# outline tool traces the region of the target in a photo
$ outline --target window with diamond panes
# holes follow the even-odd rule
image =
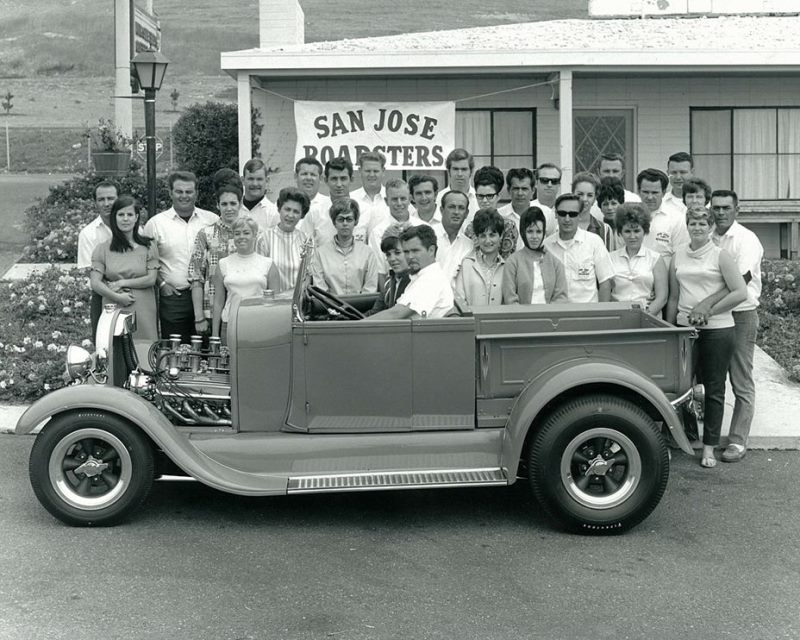
[[[598,110],[576,109],[574,113],[573,126],[575,172],[586,171],[598,174],[601,156],[605,154],[620,154],[625,160],[625,183],[627,187],[634,183],[635,158],[633,158],[633,114],[631,110]]]

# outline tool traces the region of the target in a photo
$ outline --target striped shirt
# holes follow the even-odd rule
[[[291,232],[284,232],[277,226],[268,230],[264,235],[267,256],[272,258],[280,277],[280,290],[283,291],[294,287],[300,268],[302,249],[308,237],[301,231],[296,229]]]

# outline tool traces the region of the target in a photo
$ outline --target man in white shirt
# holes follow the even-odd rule
[[[417,174],[409,177],[408,184],[411,201],[413,204],[418,218],[436,230],[441,226],[441,215],[438,209],[437,202],[437,196],[439,185],[435,177]]]
[[[462,260],[474,250],[474,241],[466,235],[466,220],[469,200],[464,192],[452,191],[445,194],[441,204],[442,226],[436,229],[437,239],[437,249],[436,260],[441,266],[449,282],[453,283],[461,266]]]
[[[619,179],[623,185],[624,193],[624,203],[636,203],[641,202],[641,198],[635,193],[624,188],[625,178],[625,166],[623,156],[615,153],[603,154],[602,153],[599,166],[599,174],[601,179],[605,177],[613,177]]]
[[[558,234],[549,236],[544,241],[544,248],[563,263],[566,275],[568,300],[572,303],[607,302],[611,300],[611,283],[614,276],[614,268],[604,244],[599,236],[579,228],[578,220],[582,207],[579,197],[573,194],[563,194],[556,199],[554,204],[558,222]]]
[[[682,194],[682,187],[684,182],[693,176],[693,159],[691,155],[685,152],[679,152],[670,156],[668,160],[667,169],[670,186],[670,190],[665,193],[662,205],[662,209],[670,213],[675,212],[685,216],[686,212],[686,207],[683,201]]]
[[[408,185],[402,179],[391,179],[385,186],[387,209],[389,213],[388,217],[382,219],[372,226],[369,236],[368,244],[382,267],[381,273],[388,273],[388,265],[381,249],[381,242],[384,234],[390,226],[395,225],[403,229],[425,223],[416,216],[411,215],[409,209],[410,199]]]
[[[167,338],[172,334],[180,334],[183,342],[188,342],[194,331],[194,312],[188,275],[189,262],[194,246],[196,236],[200,229],[217,221],[219,216],[211,212],[195,207],[197,178],[192,172],[178,171],[169,175],[169,186],[173,207],[154,216],[145,225],[144,234],[154,239],[158,246],[160,263],[158,279],[159,289],[159,314],[162,338]]]
[[[330,216],[330,210],[333,204],[337,202],[350,201],[350,188],[353,176],[353,167],[351,162],[345,158],[338,157],[330,160],[325,164],[323,173],[325,182],[329,192],[331,204],[326,211],[320,211],[312,221],[313,225],[313,234],[318,247],[332,240],[336,232],[334,225]],[[363,225],[354,231],[354,239],[366,244],[366,237]],[[304,230],[308,233],[307,226]]]
[[[557,221],[553,209],[555,201],[559,194],[562,177],[562,172],[559,167],[551,163],[542,163],[536,170],[536,197],[529,205],[539,207],[545,215],[547,231],[548,235],[554,233],[557,228]]]
[[[389,210],[386,203],[386,192],[383,185],[383,179],[386,159],[383,154],[376,152],[365,152],[359,156],[359,170],[362,186],[350,193],[350,197],[358,203],[360,211],[359,227],[354,231],[356,239],[367,243],[371,229],[389,219]],[[383,256],[378,245],[377,250],[383,260]]]
[[[319,192],[320,182],[323,170],[322,164],[315,158],[308,156],[297,161],[295,168],[295,179],[297,187],[306,194],[309,199],[310,205],[309,211],[298,224],[298,228],[309,237],[313,237],[318,245],[320,239],[316,235],[317,221],[324,219],[330,222],[329,212],[331,205],[331,198]],[[330,231],[331,237],[334,231]]]
[[[262,233],[277,225],[280,219],[276,205],[266,197],[267,175],[268,171],[264,162],[258,158],[253,158],[246,162],[243,169],[243,179],[244,193],[240,213],[254,219]]]
[[[436,260],[437,240],[434,230],[425,223],[405,230],[400,237],[410,276],[410,282],[393,307],[368,317],[371,320],[379,320],[413,318],[442,318],[453,308],[454,297],[450,282]]]
[[[733,257],[747,285],[747,299],[732,310],[735,326],[735,336],[734,349],[728,371],[735,398],[735,403],[729,431],[729,444],[721,455],[723,462],[737,462],[745,456],[748,436],[754,415],[755,403],[755,387],[753,377],[753,366],[754,348],[759,326],[758,309],[762,285],[761,276],[761,261],[763,257],[763,247],[755,234],[736,221],[738,210],[738,197],[735,192],[727,190],[717,190],[711,193],[711,209],[716,224],[711,240]],[[724,288],[721,292],[711,295],[694,308],[693,313],[709,316],[711,307],[728,294],[728,290]]]
[[[648,168],[639,173],[637,177],[637,185],[642,202],[651,215],[650,232],[645,236],[643,244],[648,247],[657,251],[663,256],[668,267],[677,247],[682,244],[689,242],[685,213],[681,213],[674,209],[666,209],[662,206],[663,196],[669,182],[668,176],[658,169]]]
[[[509,169],[505,177],[505,183],[511,199],[509,203],[499,208],[498,211],[503,218],[511,221],[519,228],[520,217],[531,205],[531,200],[533,196],[534,180],[533,172],[527,167]],[[546,224],[550,233],[555,232],[555,225]],[[523,246],[520,235],[520,240],[517,249]]]
[[[118,195],[117,185],[107,181],[102,181],[95,188],[95,206],[98,216],[94,219],[81,230],[78,237],[77,258],[77,267],[83,269],[90,270],[92,265],[91,259],[95,248],[99,245],[111,239],[110,218],[110,210]],[[98,321],[102,311],[102,296],[92,291],[90,307],[90,316],[93,336],[95,335]]]
[[[438,193],[437,203],[440,207],[445,194],[451,191],[460,191],[468,196],[468,205],[467,222],[471,222],[472,218],[480,207],[470,180],[474,170],[474,158],[468,151],[462,148],[458,148],[449,153],[445,160],[449,186]]]

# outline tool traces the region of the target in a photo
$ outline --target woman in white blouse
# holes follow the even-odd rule
[[[215,289],[212,322],[212,336],[222,336],[225,343],[227,325],[232,301],[238,298],[259,297],[263,295],[264,290],[270,289],[276,291],[280,285],[278,272],[271,258],[256,253],[255,248],[258,231],[258,225],[251,217],[241,216],[232,223],[233,241],[237,251],[221,259],[213,276]]]
[[[643,245],[644,238],[650,231],[650,215],[643,205],[638,203],[619,205],[614,217],[615,229],[624,242],[622,247],[610,253],[615,273],[612,283],[611,301],[638,303],[652,315],[660,314],[666,303],[669,295],[667,266],[659,253]]]

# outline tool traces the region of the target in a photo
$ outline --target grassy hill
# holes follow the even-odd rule
[[[0,0],[0,78],[28,78],[62,76],[111,77],[113,73],[113,0]],[[301,0],[306,19],[306,41],[318,41],[530,21],[587,16],[587,0],[507,0],[490,4],[484,0],[460,0],[454,4],[427,0],[373,0],[366,2],[359,0]],[[169,75],[219,75],[219,52],[258,46],[258,0],[155,0],[155,8],[161,19],[164,51],[171,61]]]

